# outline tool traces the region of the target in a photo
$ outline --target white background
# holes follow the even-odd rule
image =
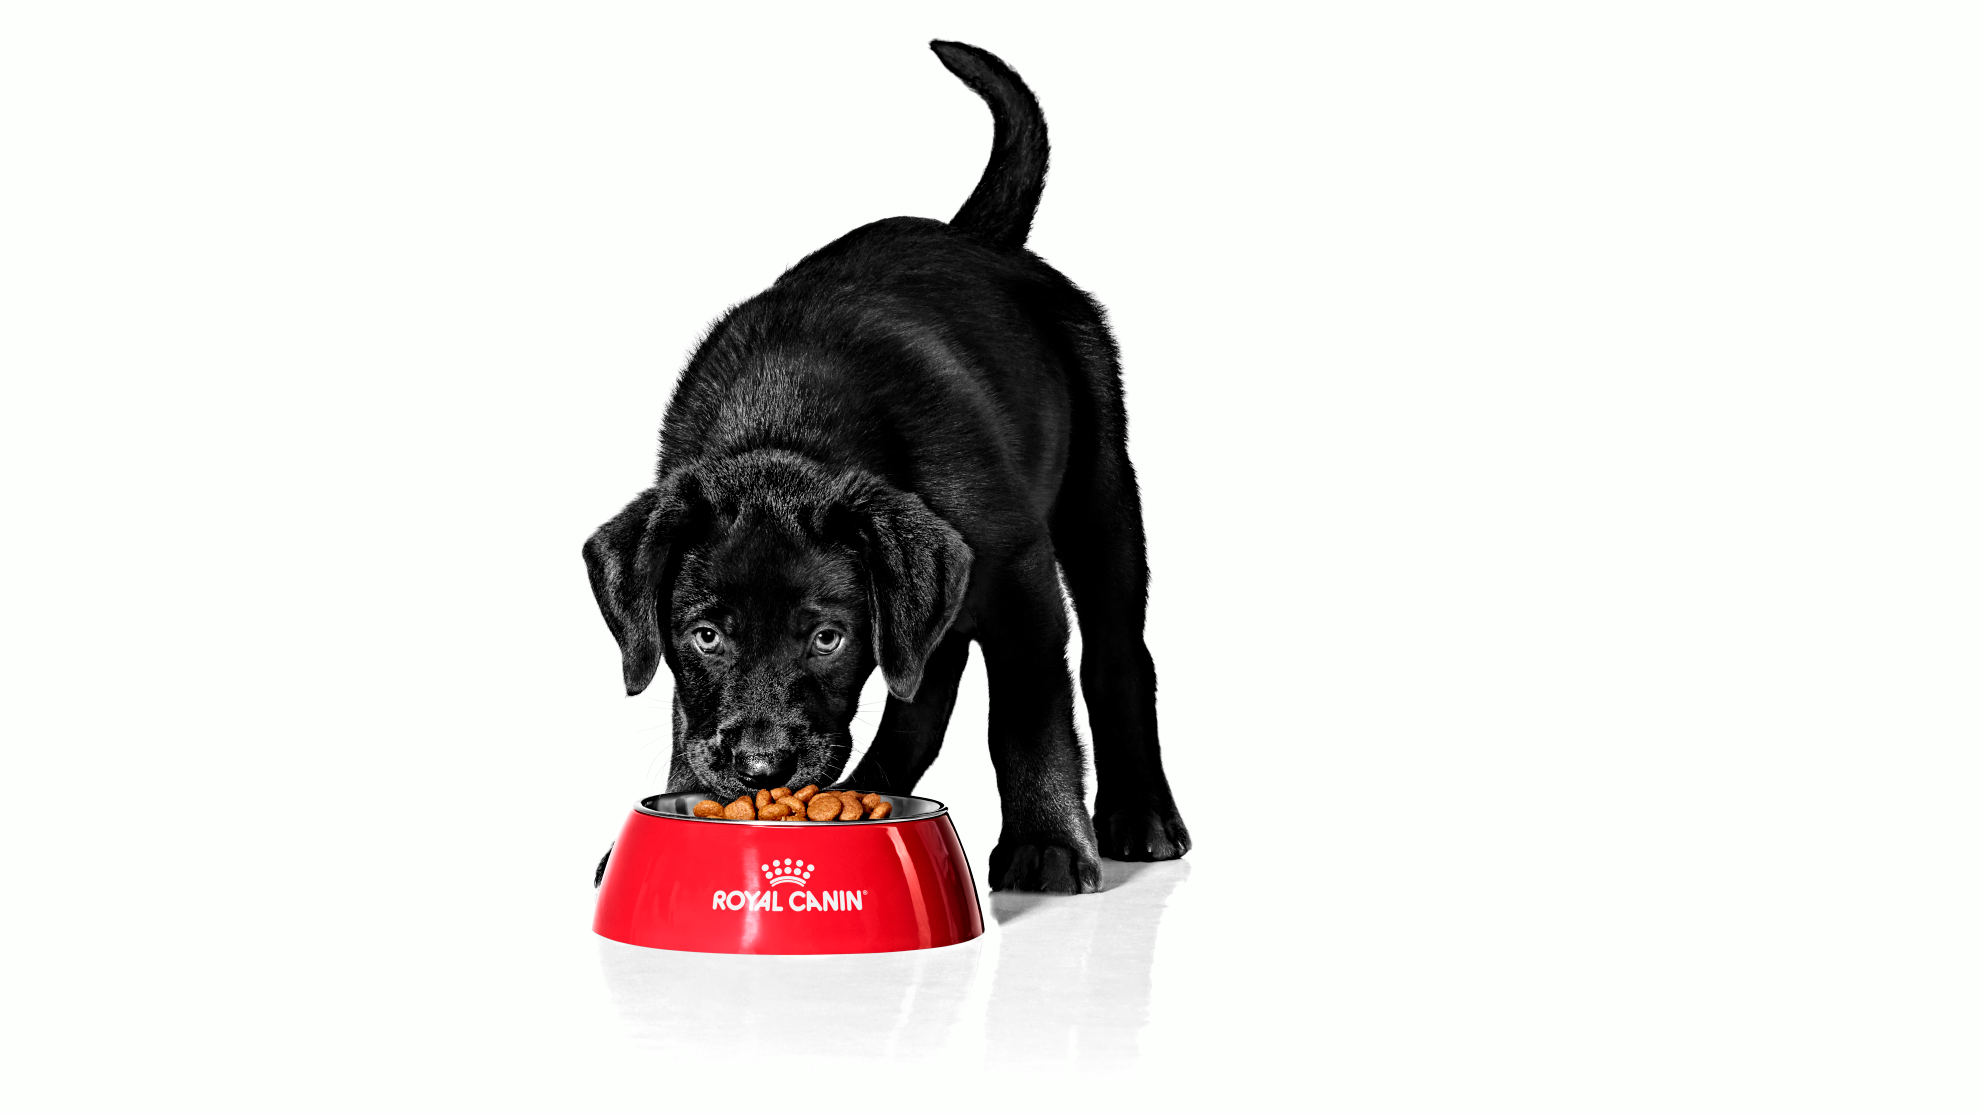
[[[1263,1095],[1334,1109],[1968,1109],[1980,1098],[1975,815],[1980,663],[1980,316],[1980,42],[1961,5],[1311,6],[740,6],[44,4],[0,14],[0,483],[4,483],[4,931],[0,1096],[10,1108],[603,1108],[631,1101],[726,1104],[821,1080],[865,1106],[1045,1103],[1064,1086],[1111,1098]],[[999,903],[983,942],[919,960],[683,962],[590,936],[591,868],[635,798],[665,783],[667,686],[628,702],[577,556],[580,541],[647,481],[666,392],[701,328],[807,251],[871,218],[952,213],[988,151],[988,114],[924,49],[935,35],[983,44],[1026,75],[1051,119],[1054,167],[1031,245],[1110,306],[1122,345],[1155,571],[1151,623],[1169,768],[1199,851],[1092,898]],[[944,755],[922,789],[953,804],[979,876],[997,828],[975,666]],[[816,988],[820,1018],[750,1012],[768,978]]]

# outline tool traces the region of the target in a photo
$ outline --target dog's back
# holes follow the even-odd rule
[[[767,290],[731,310],[711,330],[680,379],[664,421],[660,467],[663,472],[699,459],[763,448],[788,449],[830,463],[864,468],[956,515],[956,526],[975,543],[998,531],[973,513],[984,501],[969,496],[990,481],[1007,487],[991,505],[1025,504],[1041,517],[1049,512],[1073,445],[1102,412],[1118,408],[1118,384],[1094,381],[1089,369],[1113,356],[1102,312],[1089,297],[1023,246],[1043,187],[1048,149],[1044,119],[1030,91],[995,57],[961,44],[936,43],[942,61],[990,104],[995,127],[992,156],[977,186],[949,223],[901,216],[864,225],[804,258]]]

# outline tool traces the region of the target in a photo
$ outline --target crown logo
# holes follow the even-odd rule
[[[780,860],[774,859],[760,866],[761,870],[771,886],[789,884],[804,887],[816,866],[815,862],[807,865],[803,859],[784,858]]]

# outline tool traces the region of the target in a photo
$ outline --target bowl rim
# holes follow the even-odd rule
[[[903,802],[920,802],[935,806],[932,810],[915,815],[872,820],[793,823],[781,820],[750,820],[746,821],[699,817],[677,813],[658,811],[654,803],[666,799],[684,800],[690,806],[702,799],[716,799],[715,795],[703,792],[657,793],[640,799],[634,805],[636,813],[665,820],[740,826],[775,827],[784,830],[816,829],[833,830],[868,825],[886,825],[919,823],[947,816],[949,811],[945,803],[934,799],[903,794],[877,793],[882,798],[895,802],[898,810]]]

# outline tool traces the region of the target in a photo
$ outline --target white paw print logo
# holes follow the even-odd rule
[[[774,859],[760,867],[771,886],[789,884],[804,886],[815,868],[816,863],[808,864],[802,859],[785,858],[780,860]]]

